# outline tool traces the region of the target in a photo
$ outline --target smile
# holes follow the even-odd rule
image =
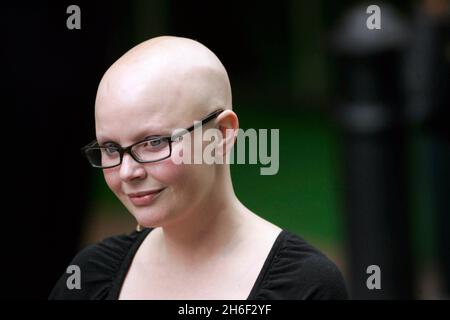
[[[158,189],[134,193],[127,194],[127,195],[132,203],[136,206],[144,206],[148,205],[152,203],[156,197],[158,197],[165,188],[160,188],[162,189]]]

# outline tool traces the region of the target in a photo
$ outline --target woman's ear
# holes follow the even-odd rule
[[[227,109],[220,114],[216,120],[217,126],[220,131],[222,136],[222,140],[218,142],[216,149],[218,153],[218,156],[224,156],[230,153],[232,148],[235,143],[237,137],[239,126],[239,120],[235,112]]]

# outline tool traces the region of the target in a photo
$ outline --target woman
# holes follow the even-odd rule
[[[332,262],[298,236],[259,217],[244,206],[234,193],[228,164],[199,162],[177,162],[175,158],[206,149],[204,144],[194,141],[195,133],[192,124],[199,121],[195,129],[214,129],[221,134],[216,141],[214,157],[223,160],[229,157],[239,127],[237,115],[232,111],[231,87],[225,68],[211,51],[196,41],[174,37],[158,37],[145,42],[131,49],[110,67],[100,82],[96,98],[95,115],[97,139],[83,149],[91,164],[102,169],[108,186],[137,220],[139,228],[129,235],[112,237],[81,251],[70,264],[80,268],[81,288],[68,289],[69,274],[63,274],[50,295],[50,299],[345,299],[347,295],[341,274]],[[179,128],[189,129],[177,134],[172,133]]]

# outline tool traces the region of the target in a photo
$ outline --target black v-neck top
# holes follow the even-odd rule
[[[347,299],[348,295],[342,275],[334,263],[300,237],[283,228],[276,239],[268,255],[249,295],[247,300],[286,299]],[[152,228],[148,228],[139,232],[135,231],[130,234],[110,237],[96,244],[88,246],[77,254],[70,264],[80,267],[80,278],[81,288],[68,289],[67,280],[72,281],[73,272],[65,273],[61,276],[50,294],[49,299],[68,300],[117,300],[123,283],[137,250]]]

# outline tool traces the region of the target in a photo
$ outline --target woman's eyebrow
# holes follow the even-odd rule
[[[132,141],[136,142],[152,138],[158,138],[171,135],[171,133],[167,133],[167,134],[164,132],[169,132],[169,130],[161,130],[162,133],[158,133],[158,134],[155,133],[149,134],[148,131],[138,134],[136,134],[132,140]],[[118,142],[113,139],[109,138],[106,136],[101,136],[97,138],[97,140],[98,144],[103,145],[101,144],[111,143],[115,144],[120,145]],[[157,130],[153,130],[151,131],[155,131]]]

